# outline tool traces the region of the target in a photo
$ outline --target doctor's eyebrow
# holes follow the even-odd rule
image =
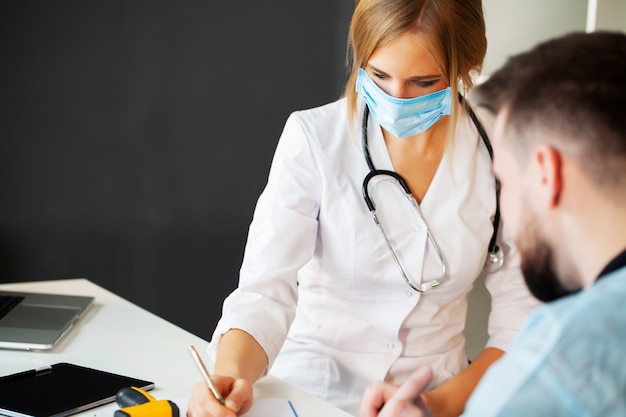
[[[420,75],[412,76],[407,80],[418,81],[437,81],[442,78],[441,74],[432,74],[428,75]],[[380,75],[388,77],[390,75],[385,72],[379,69],[370,64],[366,64],[366,70],[373,72],[380,76]]]

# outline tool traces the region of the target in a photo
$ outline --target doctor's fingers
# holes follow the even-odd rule
[[[218,402],[210,391],[208,385],[204,382],[200,382],[192,387],[191,393],[191,397],[188,402],[187,412],[186,417],[235,417],[236,415],[234,411],[223,406]],[[223,395],[225,395],[224,390],[218,388]]]
[[[252,403],[252,386],[248,381],[242,380],[235,380],[234,378],[215,375],[212,378],[217,388],[225,399],[225,406],[221,405],[215,398],[205,382],[200,382],[192,387],[192,395],[189,401],[187,417],[233,417],[237,415],[241,415],[249,409]]]
[[[379,411],[383,406],[392,396],[396,392],[399,386],[384,382],[378,382],[367,387],[365,390],[363,395],[359,412],[359,417],[376,417]]]
[[[253,391],[252,384],[248,381],[244,379],[237,379],[232,383],[230,391],[225,398],[225,406],[237,412],[238,417],[248,411],[252,405],[253,399]]]

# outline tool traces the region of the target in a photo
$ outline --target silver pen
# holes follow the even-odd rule
[[[221,405],[225,405],[225,400],[219,391],[216,387],[208,371],[203,362],[196,349],[192,344],[188,348],[203,378],[208,385],[211,391],[215,398],[219,401]]]

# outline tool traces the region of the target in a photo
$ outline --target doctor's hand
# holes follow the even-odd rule
[[[367,388],[363,397],[360,410],[359,417],[433,417],[422,397],[422,393],[432,379],[432,370],[428,367],[419,367],[400,387],[388,383],[382,382],[373,385]]]
[[[205,382],[200,382],[192,387],[192,395],[188,403],[187,417],[231,417],[240,416],[250,409],[253,399],[253,389],[251,383],[244,379],[237,379],[225,376],[212,375],[213,381],[225,400],[225,405],[221,405],[213,395],[208,386]]]

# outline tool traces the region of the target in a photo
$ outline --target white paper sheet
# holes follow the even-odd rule
[[[290,401],[282,398],[259,398],[254,400],[252,408],[243,416],[248,417],[266,417],[270,416],[275,417],[298,417],[297,414]]]
[[[255,398],[251,409],[243,416],[248,417],[298,417],[295,409],[289,400],[282,398]],[[178,406],[181,417],[186,416],[188,399],[174,399],[173,402]]]

